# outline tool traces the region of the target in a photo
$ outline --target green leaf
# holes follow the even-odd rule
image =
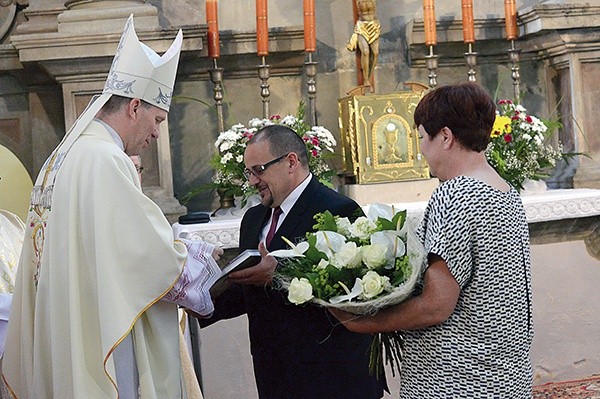
[[[331,212],[327,210],[327,211],[314,215],[314,219],[317,223],[313,226],[313,230],[318,231],[332,231],[337,232],[337,225],[336,221],[337,217],[334,216]]]

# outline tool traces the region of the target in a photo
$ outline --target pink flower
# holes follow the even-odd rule
[[[313,150],[312,148],[311,153],[313,157],[317,157],[318,155],[318,151],[314,149]]]
[[[313,145],[317,146],[319,145],[319,141],[318,137],[312,137],[312,143]]]
[[[282,119],[280,118],[282,117],[278,114],[276,114],[270,117],[270,119],[271,121],[276,120]]]
[[[528,115],[529,116],[526,116],[525,120],[529,123],[533,123],[533,119]]]
[[[503,138],[506,143],[510,143],[512,140],[512,135],[508,134],[505,134]]]

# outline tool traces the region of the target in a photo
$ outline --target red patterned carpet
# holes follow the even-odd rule
[[[592,378],[573,381],[567,381],[554,383],[552,382],[541,385],[534,386],[533,391],[533,399],[600,399],[600,376]]]

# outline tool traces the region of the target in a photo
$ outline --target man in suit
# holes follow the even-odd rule
[[[368,354],[372,336],[352,333],[336,322],[325,308],[312,305],[298,306],[287,301],[286,293],[272,288],[271,283],[278,262],[267,252],[287,247],[282,236],[294,242],[304,238],[306,233],[313,230],[314,215],[327,210],[344,218],[363,214],[357,203],[321,184],[310,172],[305,144],[293,130],[283,125],[272,125],[259,130],[248,144],[243,158],[249,183],[257,188],[261,198],[261,204],[249,209],[243,217],[240,230],[240,250],[259,248],[263,260],[256,266],[230,274],[229,279],[235,283],[215,301],[215,313],[211,319],[200,320],[202,325],[207,325],[217,320],[235,317],[247,312],[255,376],[260,399],[303,398],[356,399],[381,398],[386,382],[368,374]]]

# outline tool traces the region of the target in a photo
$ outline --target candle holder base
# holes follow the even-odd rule
[[[476,70],[475,72],[476,62],[477,52],[475,52],[469,51],[464,54],[466,61],[466,63],[469,68],[468,73],[467,71],[468,77],[468,81],[471,82],[476,82]]]
[[[208,70],[210,77],[211,82],[214,84],[213,93],[213,99],[215,100],[217,113],[217,120],[218,124],[219,132],[224,132],[223,100],[224,99],[223,92],[223,88],[222,84],[223,74],[224,69],[217,67],[215,59],[215,67]]]
[[[435,87],[438,85],[436,72],[438,65],[439,56],[432,54],[428,54],[430,55],[425,56],[427,69],[429,70],[429,76],[428,74],[429,82],[429,86],[431,87]]]
[[[521,56],[521,49],[516,49],[514,45],[514,39],[511,43],[511,47],[508,51],[509,59],[512,65],[511,70],[511,75],[513,82],[514,95],[514,99],[515,103],[520,104],[520,69],[519,65]]]
[[[270,73],[270,65],[266,64],[263,57],[263,64],[258,66],[258,74],[261,81],[260,88],[261,86],[261,94],[263,105],[263,118],[268,119],[270,115],[269,114],[270,93],[268,81]]]
[[[316,97],[317,90],[316,87],[317,63],[312,61],[312,57],[309,53],[309,58],[307,62],[304,63],[305,71],[307,78],[307,89],[309,104],[310,121],[313,126],[317,125]]]

